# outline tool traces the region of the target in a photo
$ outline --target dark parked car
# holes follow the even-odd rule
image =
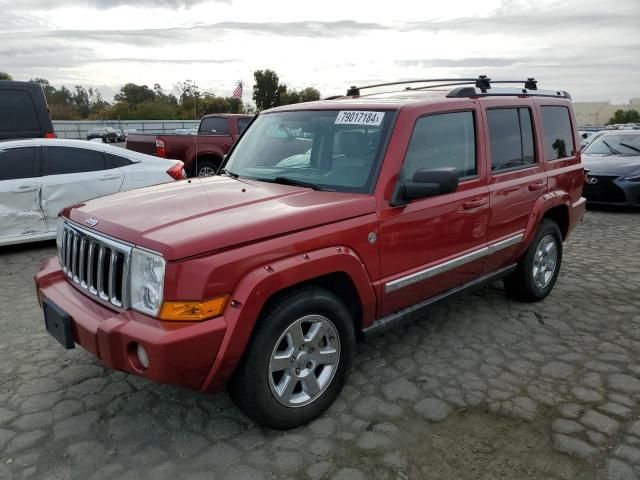
[[[640,206],[640,131],[630,130],[603,131],[588,145],[582,153],[582,159],[584,166],[588,173],[585,178],[584,195],[589,203],[598,204],[610,204],[622,206]]]
[[[93,140],[91,139],[101,138],[104,143],[112,143],[118,141],[118,134],[116,130],[110,127],[95,127],[97,128],[90,129],[87,134],[87,140]]]
[[[0,81],[0,140],[34,138],[56,138],[54,132],[45,96],[40,84],[32,82],[6,81]]]

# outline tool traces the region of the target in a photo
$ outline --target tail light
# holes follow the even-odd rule
[[[165,143],[164,141],[160,139],[156,139],[155,141],[156,151],[156,156],[164,158],[168,157],[167,156],[167,152],[166,148]]]
[[[187,177],[186,172],[184,168],[184,163],[181,161],[177,161],[177,163],[169,169],[167,170],[167,174],[173,178],[173,179],[178,180],[186,179]]]
[[[57,138],[57,134],[56,134],[52,132],[46,132],[44,136],[44,138]]]

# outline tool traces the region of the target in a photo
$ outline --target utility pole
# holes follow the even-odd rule
[[[603,110],[605,106],[607,106],[609,102],[605,102],[607,103],[603,103],[603,104],[600,108],[595,114],[595,126],[597,127],[599,126],[598,121],[598,117],[599,113]]]

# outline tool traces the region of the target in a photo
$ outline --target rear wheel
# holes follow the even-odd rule
[[[197,165],[196,171],[198,177],[207,177],[216,175],[218,168],[219,164],[213,161],[209,160],[198,160]]]
[[[347,309],[335,295],[326,289],[310,286],[291,292],[282,298],[260,319],[243,360],[229,383],[228,388],[231,398],[246,414],[257,422],[272,428],[282,430],[296,427],[317,418],[333,403],[343,386],[355,353],[355,334],[352,319]]]
[[[547,296],[553,288],[557,279],[561,265],[563,244],[560,230],[556,223],[548,219],[543,219],[533,241],[518,264],[516,271],[504,279],[505,289],[509,295],[518,300],[528,302],[533,302],[541,300]]]

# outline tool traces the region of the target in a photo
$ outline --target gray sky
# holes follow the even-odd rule
[[[239,78],[247,83],[244,100],[249,101],[254,69],[272,68],[280,75],[281,81],[294,88],[314,86],[325,95],[344,93],[348,85],[401,79],[488,74],[492,79],[538,77],[541,88],[567,89],[577,101],[600,101],[625,102],[640,95],[640,0],[527,1],[500,0],[432,2],[427,0],[382,2],[354,0],[281,0],[274,2],[259,0],[83,0],[0,0],[0,69],[20,80],[43,76],[56,86],[80,84],[99,88],[108,99],[126,82],[160,84],[169,91],[179,81],[192,78],[199,87],[219,95],[230,95]]]

